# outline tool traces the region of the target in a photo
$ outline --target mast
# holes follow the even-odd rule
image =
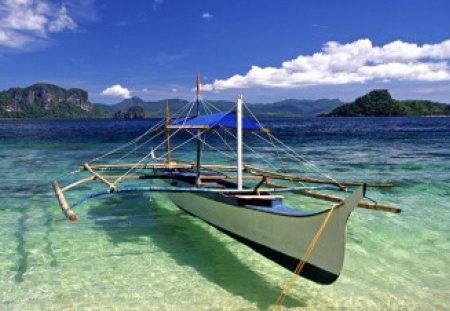
[[[242,160],[242,95],[239,95],[237,101],[237,107],[236,111],[237,121],[237,187],[238,191],[243,189],[242,172],[243,165]]]
[[[200,186],[200,173],[201,153],[201,137],[200,130],[197,130],[197,142],[196,163],[196,186]],[[200,79],[199,74],[197,74],[196,81],[196,116],[198,116],[200,112],[199,102],[200,90]]]
[[[165,138],[166,144],[166,161],[168,166],[170,166],[171,161],[170,148],[170,131],[169,126],[171,122],[170,118],[170,114],[169,101],[167,100],[165,108],[165,132],[166,140]]]

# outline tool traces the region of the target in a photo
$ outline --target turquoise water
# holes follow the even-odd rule
[[[50,182],[64,172],[69,172],[87,160],[138,135],[152,125],[152,120],[132,122],[94,121],[0,121],[0,242],[0,310],[264,310],[274,303],[289,273],[251,250],[198,220],[181,212],[162,194],[135,194],[117,195],[90,201],[77,208],[78,222],[70,223],[62,215],[54,196]],[[349,218],[346,257],[341,277],[331,286],[320,286],[303,279],[298,280],[283,307],[298,310],[358,309],[365,310],[449,310],[450,299],[450,118],[339,119],[266,120],[265,125],[272,128],[275,135],[334,177],[343,180],[393,182],[398,186],[392,190],[370,190],[369,195],[378,200],[400,206],[404,212],[397,215],[358,209]],[[275,151],[256,146],[268,159]],[[258,162],[257,158],[247,157],[247,162]]]

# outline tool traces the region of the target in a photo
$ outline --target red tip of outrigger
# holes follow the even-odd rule
[[[71,215],[69,215],[68,218],[71,222],[76,222],[77,220],[77,216],[73,214]]]

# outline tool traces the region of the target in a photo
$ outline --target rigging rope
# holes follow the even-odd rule
[[[147,130],[142,134],[128,142],[101,155],[88,161],[88,163],[95,162],[119,151],[125,148],[138,142],[144,137],[156,129],[164,123],[164,120],[160,120],[154,125],[149,129]],[[179,108],[173,115],[176,115],[184,113],[189,107],[191,104],[195,103],[191,100],[189,103]],[[190,113],[189,111],[188,115],[188,117]]]
[[[331,180],[340,186],[341,186],[338,181],[337,181],[332,177],[326,174],[322,171],[315,165],[301,156],[291,148],[286,145],[277,138],[273,136],[269,131],[268,136],[270,139],[270,141],[268,141],[256,133],[254,133],[255,135],[264,141],[270,144],[275,148],[277,149],[277,147],[272,141],[272,139],[276,140],[281,145],[287,149],[292,152],[292,154],[293,158],[299,161],[304,163],[311,168],[323,176]],[[244,102],[244,106],[254,119],[260,127],[264,128],[256,116]],[[290,155],[290,154],[281,148],[278,148],[282,151],[288,155]]]
[[[175,134],[181,130],[182,129],[181,127],[175,131],[166,139],[162,142],[155,148],[153,149],[142,158],[136,163],[127,171],[122,175],[114,181],[113,185],[115,185],[118,183],[125,177],[135,170],[138,165],[140,164],[151,155],[154,151],[154,149],[156,150],[163,145],[164,145],[167,140],[168,139],[172,138]],[[184,125],[191,111],[194,106],[193,102],[190,109],[188,113],[184,119],[183,123]]]
[[[122,156],[119,158],[115,160],[112,161],[117,163],[132,153],[135,152],[152,141],[155,138],[163,134],[165,132],[161,131],[159,133],[153,136],[147,140],[142,143],[138,145],[133,149],[126,153]]]
[[[278,168],[264,157],[251,147],[247,144],[243,142],[243,146],[249,150],[250,150],[250,152],[256,156],[271,167],[272,168],[276,170]],[[236,139],[236,136],[231,132],[228,129],[224,128],[225,131],[231,136]]]
[[[289,291],[295,283],[299,276],[302,270],[310,256],[316,245],[333,212],[338,205],[333,205],[330,209],[309,244],[303,256],[300,260],[296,268],[290,278],[285,284],[278,298],[275,303],[275,305],[272,309],[272,311],[278,311],[285,300],[287,296]]]

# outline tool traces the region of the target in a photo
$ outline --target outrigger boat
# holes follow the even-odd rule
[[[276,167],[266,155],[256,157],[259,163],[266,163],[275,168],[270,170],[259,165],[243,163],[243,148],[258,156],[257,145],[253,147],[243,142],[244,132],[273,147],[270,151],[288,162],[292,168],[297,162],[313,168],[312,164],[305,161],[301,155],[271,134],[270,130],[264,127],[249,110],[250,117],[244,116],[242,96],[238,96],[237,105],[225,112],[213,112],[214,106],[204,101],[200,95],[200,82],[197,75],[197,91],[195,99],[171,119],[169,104],[166,105],[165,118],[136,139],[88,162],[72,173],[88,175],[63,187],[55,179],[53,186],[62,211],[70,221],[77,221],[73,208],[89,199],[124,192],[146,191],[151,192],[167,192],[170,199],[182,210],[199,218],[278,264],[308,279],[321,284],[331,284],[338,278],[342,269],[345,249],[347,220],[355,207],[359,207],[398,213],[401,209],[365,200],[367,187],[391,187],[391,184],[364,184],[339,182],[326,175],[321,179],[308,176],[276,171]],[[66,201],[65,192],[96,180],[105,186],[104,190],[89,194],[70,205]],[[299,206],[290,207],[285,196],[301,197],[311,201],[331,201],[336,205],[319,211],[309,212]],[[196,144],[196,156],[194,162],[175,160],[173,155],[191,141]],[[224,164],[206,164],[202,162],[203,148],[211,148],[228,161]],[[206,137],[212,135],[220,139],[222,147],[227,147],[228,153],[207,142]],[[176,134],[187,136],[187,140],[171,148]],[[143,151],[136,161],[124,162],[128,158]],[[225,135],[237,140],[235,147],[230,145]],[[309,254],[302,259],[302,268],[298,269],[299,259],[305,252]],[[330,195],[331,191],[346,195],[346,197]],[[159,144],[153,148],[149,148],[150,142]],[[159,158],[154,154],[165,151]],[[235,164],[230,164],[230,157]]]

